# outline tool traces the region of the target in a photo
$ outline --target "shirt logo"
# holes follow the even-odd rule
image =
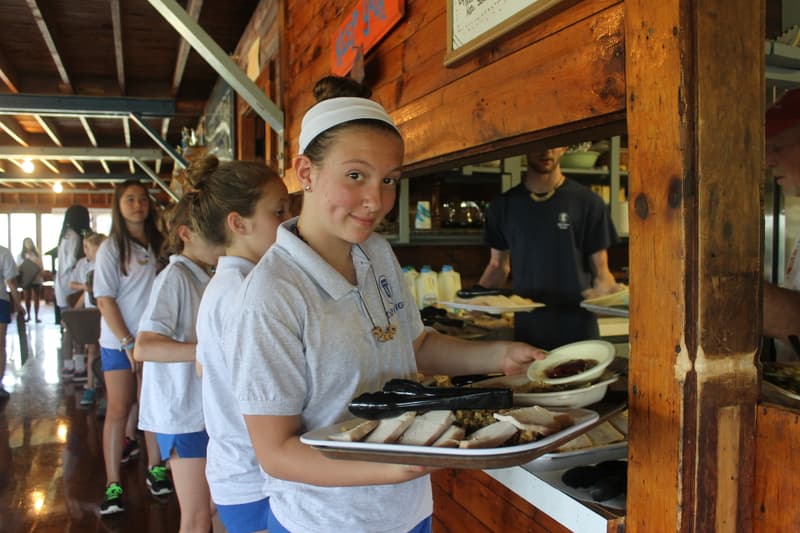
[[[565,212],[560,212],[558,218],[557,227],[562,230],[567,230],[570,226],[569,215]]]
[[[393,298],[391,286],[386,276],[382,275],[379,278],[379,284],[383,292],[390,301],[393,301]]]

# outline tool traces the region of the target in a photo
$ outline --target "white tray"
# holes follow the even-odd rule
[[[477,305],[464,302],[438,301],[438,305],[447,307],[472,311],[479,311],[494,314],[500,314],[508,312],[529,312],[536,308],[544,306],[546,304],[535,302],[529,305],[503,306],[495,306]]]
[[[300,438],[301,442],[315,447],[327,456],[335,458],[431,466],[450,468],[471,468],[475,469],[507,467],[526,463],[539,456],[555,449],[597,423],[599,419],[598,412],[586,409],[569,409],[561,411],[570,413],[575,421],[573,425],[558,432],[533,442],[519,445],[479,449],[443,448],[427,446],[417,446],[361,442],[343,442],[330,440],[328,436],[361,423],[361,419],[354,419],[305,433]]]
[[[629,289],[624,289],[623,291],[593,298],[584,300],[580,304],[581,307],[595,313],[611,316],[629,317]]]

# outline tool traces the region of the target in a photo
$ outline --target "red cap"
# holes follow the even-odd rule
[[[800,124],[800,88],[787,91],[774,103],[766,110],[765,133],[767,140],[772,139],[784,132],[794,128]]]

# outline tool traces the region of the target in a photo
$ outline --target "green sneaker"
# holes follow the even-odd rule
[[[100,515],[108,515],[125,511],[122,501],[123,490],[118,482],[111,482],[105,490],[105,495],[100,507]]]
[[[164,466],[156,465],[151,468],[147,473],[146,478],[146,483],[152,495],[159,496],[169,494],[173,492],[173,484],[168,475],[167,470]]]

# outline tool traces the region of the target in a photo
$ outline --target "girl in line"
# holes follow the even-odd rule
[[[204,240],[192,221],[192,213],[198,201],[198,192],[189,192],[182,197],[172,212],[165,249],[170,262],[156,277],[140,323],[134,353],[136,360],[144,363],[138,428],[155,433],[163,462],[169,460],[181,512],[180,529],[182,533],[207,533],[211,525],[211,501],[205,476],[207,436],[204,423],[200,379],[195,370],[196,331],[195,322],[202,295],[210,279],[210,270],[217,262],[223,247]]]
[[[18,266],[22,268],[25,261],[30,261],[36,267],[38,267],[38,271],[31,281],[22,286],[26,312],[26,323],[31,319],[31,300],[33,300],[33,304],[35,316],[35,322],[40,324],[39,314],[39,310],[41,295],[43,263],[41,256],[32,239],[26,237],[23,241],[23,247],[18,258]]]
[[[77,308],[93,308],[97,306],[92,301],[92,281],[95,265],[95,261],[98,248],[106,238],[105,234],[93,233],[84,237],[83,242],[84,257],[79,260],[74,269],[72,278],[70,282],[70,288],[74,291],[82,291],[83,293],[79,301],[76,305]],[[93,363],[99,354],[99,348],[97,342],[85,346],[87,357],[86,365],[87,377],[87,382],[84,388],[84,393],[80,402],[80,406],[89,406],[94,403],[95,393],[95,379]]]
[[[129,180],[117,186],[113,197],[111,235],[100,247],[97,253],[93,283],[94,294],[102,317],[100,341],[102,367],[106,388],[107,406],[103,432],[103,444],[107,483],[100,513],[104,515],[124,511],[123,490],[120,484],[120,466],[125,446],[128,458],[139,452],[134,433],[128,428],[128,441],[124,440],[129,417],[139,417],[134,407],[137,396],[137,367],[133,359],[135,337],[156,273],[156,252],[160,249],[162,237],[156,228],[155,213],[146,189],[139,181]],[[164,467],[160,465],[158,447],[152,434],[146,431],[145,436],[149,462],[147,481],[148,487],[153,494],[167,494],[173,490]]]
[[[432,492],[427,470],[419,467],[332,460],[299,441],[301,433],[348,420],[347,403],[361,392],[379,390],[389,378],[413,377],[418,370],[427,374],[520,373],[543,352],[526,344],[507,342],[468,342],[425,330],[390,245],[374,230],[394,204],[403,158],[403,140],[386,111],[362,92],[353,97],[352,81],[328,77],[317,88],[318,103],[307,112],[301,124],[299,156],[294,160],[294,170],[305,194],[300,216],[281,225],[275,243],[253,270],[234,299],[236,310],[225,324],[224,353],[233,370],[233,386],[260,464],[270,476],[280,479],[270,496],[269,532],[374,531],[402,533],[431,531]]]
[[[57,256],[58,262],[54,283],[56,304],[61,311],[72,307],[67,297],[73,292],[69,286],[73,270],[78,260],[83,257],[82,234],[91,232],[90,217],[87,207],[75,204],[69,207],[66,211],[59,239]],[[84,362],[82,358],[73,359],[73,342],[71,333],[63,327],[61,348],[62,362],[62,377],[69,379],[73,378],[76,373],[80,376],[85,374]]]
[[[266,530],[269,505],[265,476],[258,463],[231,385],[231,372],[222,355],[222,324],[228,312],[231,295],[235,294],[245,277],[274,241],[278,226],[289,218],[288,195],[286,187],[276,173],[258,162],[235,162],[221,163],[212,157],[200,162],[198,171],[207,177],[198,184],[199,199],[194,218],[199,229],[210,242],[225,246],[225,255],[219,258],[216,271],[203,296],[197,318],[197,362],[202,368],[202,392],[206,429],[209,435],[206,474],[213,501],[228,533],[248,533]]]

